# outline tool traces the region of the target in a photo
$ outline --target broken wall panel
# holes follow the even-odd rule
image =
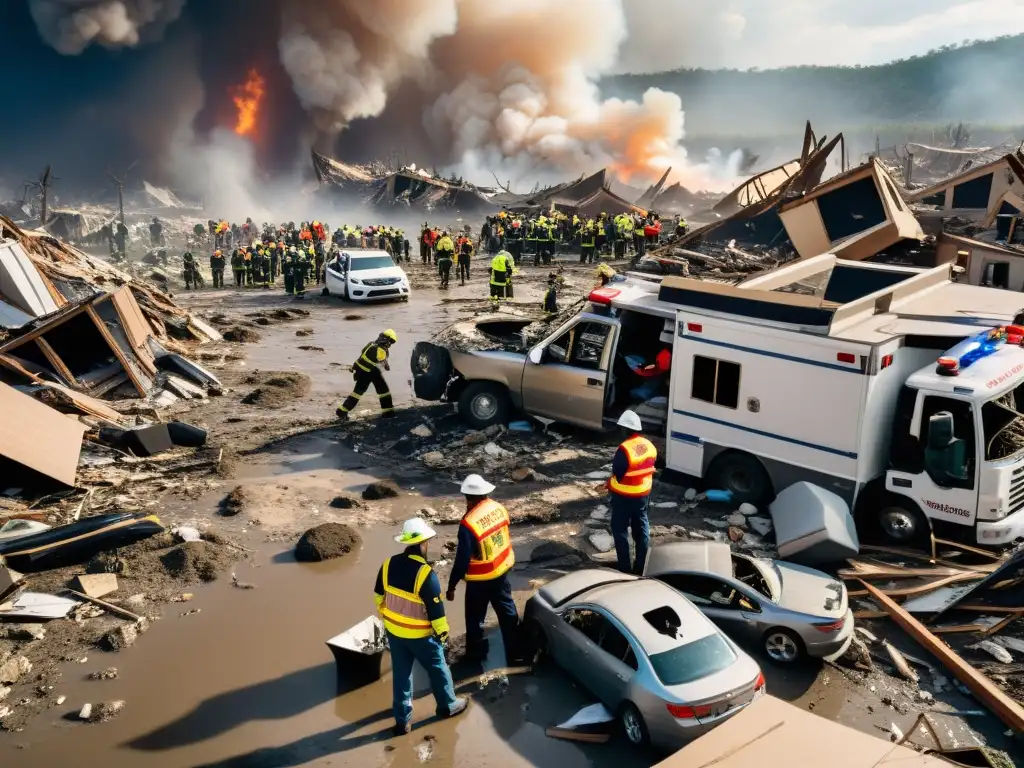
[[[25,477],[25,469],[67,486],[74,486],[82,438],[87,428],[83,424],[4,384],[0,384],[0,452],[0,488],[20,486],[32,478]]]
[[[28,255],[18,242],[6,240],[0,243],[0,298],[33,317],[40,317],[57,311],[59,307]]]
[[[921,240],[925,235],[916,219],[907,207],[891,178],[880,163],[875,159],[830,180],[798,200],[781,206],[779,215],[786,227],[786,232],[801,258],[811,258],[828,251],[845,260],[864,260],[904,240]],[[816,209],[817,216],[812,215],[811,208]]]
[[[937,206],[937,212],[921,211],[920,215],[955,216],[972,219],[978,219],[989,215],[990,211],[998,208],[1002,197],[1009,191],[1020,192],[1024,187],[1024,158],[1018,153],[1010,153],[991,162],[967,170],[929,187],[909,193],[906,197],[908,201]]]

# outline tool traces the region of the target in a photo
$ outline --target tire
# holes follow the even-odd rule
[[[800,660],[807,654],[802,640],[797,634],[785,628],[775,627],[766,631],[762,638],[762,645],[767,656],[774,662],[780,664],[792,664]]]
[[[414,346],[411,357],[410,365],[414,378],[414,393],[418,398],[434,401],[439,400],[445,393],[452,371],[451,359],[447,350],[443,348],[428,342],[419,342]]]
[[[929,522],[916,506],[893,497],[887,497],[873,515],[873,531],[885,545],[903,547],[912,547],[921,546],[930,532]]]
[[[708,473],[709,487],[731,491],[733,503],[738,504],[747,502],[760,506],[769,502],[774,495],[774,491],[771,480],[762,463],[752,455],[736,451],[730,451],[719,456],[713,461]]]
[[[549,658],[550,652],[550,645],[546,634],[539,622],[534,619],[530,619],[526,624],[524,634],[527,644],[528,659],[535,665],[542,663]]]
[[[623,735],[632,746],[642,748],[648,746],[650,742],[650,736],[645,722],[642,715],[632,702],[626,701],[621,705],[619,715],[619,725]]]
[[[475,429],[484,429],[495,424],[503,424],[507,423],[511,406],[507,392],[503,386],[493,382],[483,381],[477,381],[469,384],[460,395],[458,401],[458,412],[466,422]]]

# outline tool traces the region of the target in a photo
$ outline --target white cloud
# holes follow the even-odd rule
[[[921,54],[944,45],[1024,32],[1024,0],[858,0],[857,4],[843,0],[693,0],[627,0],[626,8],[629,37],[621,49],[620,71],[644,72],[686,67],[767,68],[796,65],[870,65]]]

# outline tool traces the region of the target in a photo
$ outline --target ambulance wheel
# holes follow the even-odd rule
[[[927,518],[914,505],[901,503],[889,500],[879,508],[876,517],[876,530],[883,542],[894,546],[909,547],[923,544],[929,534],[929,526]]]
[[[771,480],[762,463],[756,457],[741,452],[732,451],[722,454],[712,461],[707,477],[710,488],[726,490],[732,492],[732,503],[739,504],[748,502],[757,505],[767,503],[774,494]]]

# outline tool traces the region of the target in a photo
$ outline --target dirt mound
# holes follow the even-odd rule
[[[333,498],[329,503],[332,508],[345,510],[359,508],[362,506],[361,502],[355,497],[347,495],[340,495]]]
[[[172,577],[187,581],[200,581],[209,582],[217,579],[219,573],[226,565],[226,558],[215,548],[203,541],[187,542],[173,548],[160,557],[161,562],[166,570]]]
[[[255,405],[271,409],[283,407],[292,401],[306,396],[311,388],[311,381],[309,375],[293,372],[256,372],[246,378],[245,383],[253,385],[258,387],[240,400],[244,404]]]
[[[271,325],[271,319],[266,317],[261,316],[257,316],[251,321],[255,325],[265,327]]]
[[[304,351],[326,352],[323,347],[311,345],[302,345],[297,348]]]
[[[288,308],[284,310],[294,316],[299,317],[303,317],[308,316],[311,314],[310,310],[303,309],[297,308]]]
[[[260,334],[252,329],[239,326],[235,326],[226,331],[222,334],[224,339],[230,342],[241,343],[256,343],[260,342],[262,338]]]
[[[360,546],[362,542],[358,532],[349,526],[338,523],[326,523],[307,530],[296,544],[295,553],[297,560],[307,562],[317,562],[344,556]]]
[[[358,314],[346,314],[343,319],[347,321],[354,321],[359,320],[363,318],[363,316]]]
[[[293,316],[289,310],[279,308],[271,311],[267,314],[272,317],[279,320],[291,320]]]
[[[236,486],[225,498],[222,503],[221,509],[221,513],[226,516],[233,516],[242,512],[251,500],[247,490],[241,486]]]
[[[367,486],[362,493],[363,500],[379,500],[387,498],[395,498],[399,496],[400,490],[394,482],[389,480],[373,482]]]
[[[295,331],[295,335],[298,337],[306,337],[310,336],[314,334],[314,330],[310,328],[302,328]]]

